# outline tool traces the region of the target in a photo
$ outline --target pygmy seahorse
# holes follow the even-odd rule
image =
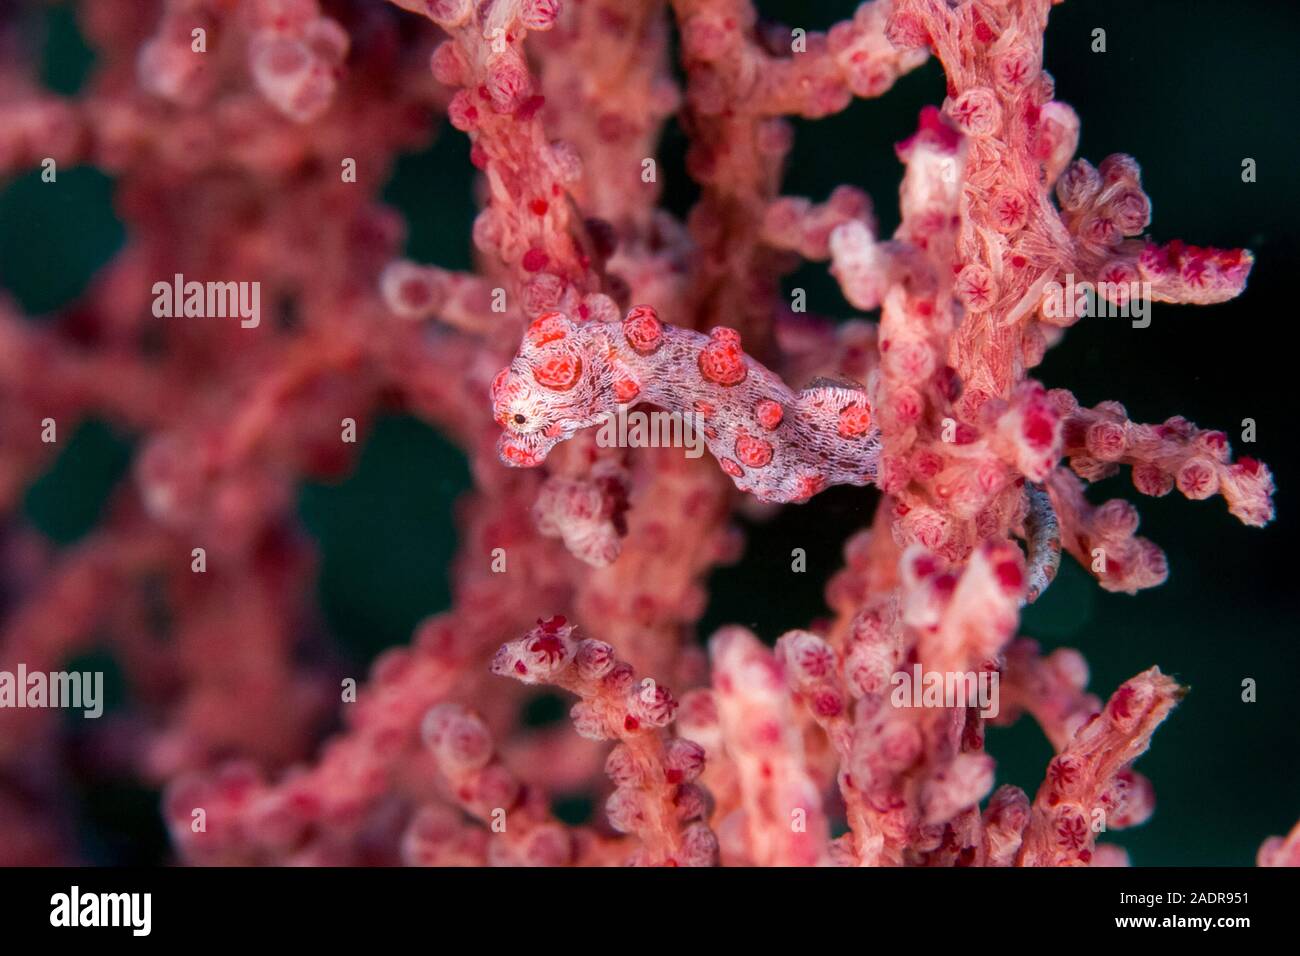
[[[706,446],[739,489],[767,502],[803,502],[833,484],[866,485],[875,479],[881,446],[865,387],[856,383],[818,379],[796,394],[780,378],[743,352],[738,331],[717,326],[708,335],[662,323],[651,306],[632,307],[622,322],[574,322],[561,312],[545,312],[529,326],[515,360],[497,375],[491,388],[495,419],[505,429],[497,446],[503,462],[516,467],[538,466],[556,444],[626,408],[648,403],[701,424]]]

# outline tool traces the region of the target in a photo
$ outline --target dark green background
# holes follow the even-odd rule
[[[1063,98],[1084,120],[1080,155],[1097,162],[1113,151],[1135,155],[1154,206],[1153,236],[1253,249],[1258,261],[1248,291],[1235,302],[1207,308],[1156,306],[1149,329],[1101,320],[1081,322],[1035,374],[1049,385],[1069,387],[1086,403],[1119,398],[1137,420],[1158,421],[1174,413],[1239,436],[1243,417],[1258,422],[1258,443],[1235,448],[1270,463],[1279,485],[1277,522],[1262,531],[1238,525],[1219,500],[1149,499],[1134,494],[1126,476],[1104,482],[1091,497],[1123,496],[1139,502],[1144,533],[1168,550],[1170,583],[1133,598],[1102,593],[1068,560],[1057,583],[1026,615],[1023,632],[1050,646],[1078,646],[1092,664],[1093,688],[1103,696],[1137,671],[1156,663],[1193,688],[1138,766],[1156,784],[1158,814],[1140,829],[1107,837],[1129,848],[1135,864],[1250,864],[1262,838],[1288,830],[1300,814],[1300,742],[1293,687],[1300,674],[1297,640],[1296,413],[1295,291],[1300,190],[1296,178],[1297,16],[1288,2],[1073,0],[1052,10],[1046,60]],[[390,417],[374,429],[355,472],[340,484],[304,486],[299,511],[323,550],[319,590],[333,636],[359,662],[407,638],[416,621],[448,604],[447,564],[456,544],[450,505],[469,484],[465,463],[455,449],[418,421]],[[768,640],[825,612],[820,594],[848,535],[868,521],[877,497],[872,490],[840,488],[750,530],[744,562],[715,573],[701,638],[728,620],[747,623]],[[56,189],[30,176],[0,186],[0,283],[36,320],[71,300],[123,239],[111,208],[111,182],[92,169],[61,171]],[[899,168],[891,145],[912,132],[919,109],[944,97],[943,73],[933,61],[883,97],[814,124],[801,122],[784,189],[821,199],[838,183],[856,183],[873,195],[884,230],[895,227]],[[469,265],[470,175],[465,138],[447,128],[428,151],[403,158],[385,196],[409,218],[411,257],[459,269]],[[61,543],[83,535],[124,475],[134,437],[88,422],[27,496],[28,516]],[[102,861],[148,861],[161,852],[152,794],[100,787],[82,796],[88,844]],[[31,43],[43,44],[46,82],[65,93],[75,90],[92,62],[65,8],[30,15]],[[1031,721],[990,732],[987,747],[999,759],[999,779],[1035,791],[1051,751]],[[853,9],[852,2],[764,2],[764,14],[810,29],[824,28]],[[660,151],[667,205],[683,214],[695,193],[683,170],[681,133],[671,126]],[[808,290],[810,310],[850,315],[821,265],[812,265],[785,282]],[[791,575],[788,556],[794,546],[808,549],[808,574]],[[1241,680],[1258,681],[1258,703],[1241,702]],[[1258,182],[1241,182],[1241,161],[1257,160]],[[1106,29],[1107,53],[1091,53],[1092,30]]]

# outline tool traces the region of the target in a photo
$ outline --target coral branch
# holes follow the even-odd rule
[[[827,861],[828,826],[819,789],[806,770],[801,744],[793,724],[784,673],[778,661],[744,628],[732,627],[715,634],[710,643],[716,705],[727,754],[736,769],[740,798],[739,817],[720,826],[737,828],[744,833],[750,864],[768,866],[808,866]]]
[[[1110,699],[1102,712],[1081,728],[1049,765],[1048,775],[1035,799],[1019,856],[1019,865],[1086,865],[1091,863],[1098,826],[1124,826],[1149,816],[1151,801],[1149,790],[1130,770],[1130,764],[1148,748],[1152,734],[1184,693],[1177,683],[1154,667],[1123,684]]]
[[[597,640],[572,638],[574,628],[561,617],[542,621],[524,637],[502,646],[493,659],[491,672],[527,683],[556,684],[581,698],[571,712],[579,735],[592,740],[618,739],[606,763],[606,771],[617,787],[605,804],[611,825],[620,832],[635,834],[643,846],[630,860],[643,865],[715,865],[718,844],[705,822],[695,822],[708,815],[708,794],[693,783],[703,769],[704,749],[688,740],[669,738],[664,730],[673,721],[678,705],[667,689],[648,678],[638,682],[630,665],[616,659],[612,647]]]

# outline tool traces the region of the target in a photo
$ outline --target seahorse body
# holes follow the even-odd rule
[[[862,385],[819,380],[795,394],[777,376],[742,352],[739,333],[726,327],[713,328],[708,335],[663,324],[650,306],[632,308],[622,322],[574,322],[561,312],[549,312],[536,319],[526,332],[517,357],[493,380],[492,391],[495,418],[504,430],[498,445],[502,461],[516,467],[538,466],[554,446],[619,409],[646,403],[702,421],[705,444],[739,489],[769,502],[801,502],[833,484],[868,485],[875,478],[880,444],[866,392]]]

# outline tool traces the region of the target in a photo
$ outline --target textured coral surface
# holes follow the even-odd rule
[[[1218,431],[1177,416],[1143,423],[1113,399],[1088,406],[1036,370],[1075,322],[1139,322],[1153,302],[1210,306],[1241,294],[1255,263],[1251,251],[1188,244],[1161,233],[1134,157],[1078,155],[1081,122],[1042,67],[1050,0],[870,0],[824,32],[763,22],[746,0],[99,0],[77,9],[97,66],[82,92],[65,98],[36,83],[8,32],[0,75],[0,176],[92,165],[111,175],[127,241],[58,323],[36,324],[0,300],[0,510],[10,515],[83,418],[109,420],[139,436],[129,487],[89,535],[56,553],[15,518],[2,540],[8,600],[0,624],[0,670],[57,671],[91,646],[110,645],[132,688],[134,706],[112,716],[97,761],[164,789],[163,813],[177,860],[231,864],[1085,866],[1128,862],[1105,835],[1148,820],[1155,788],[1134,766],[1186,689],[1155,666],[1093,696],[1080,652],[1044,649],[1021,632],[1021,616],[1072,560],[1104,590],[1129,594],[1164,583],[1170,565],[1126,499],[1105,500],[1088,486],[1124,474],[1139,495],[1215,499],[1247,527],[1273,520],[1273,474]],[[314,553],[294,514],[297,485],[346,473],[370,423],[395,408],[431,424],[465,451],[475,487],[456,505],[460,539],[450,604],[355,680],[312,643]],[[871,495],[874,517],[851,533],[825,595],[831,614],[780,635],[731,624],[697,643],[709,574],[745,548],[735,519],[765,520],[845,484]],[[875,208],[895,201],[844,185],[812,198],[782,192],[797,125],[835,115],[937,61],[947,89],[892,149],[901,169],[896,230],[883,232]],[[476,174],[473,270],[446,269],[403,257],[404,221],[378,198],[397,156],[420,146],[437,135],[463,138]],[[0,708],[0,862],[39,863],[78,857],[57,809],[59,716],[44,708]],[[1054,751],[1036,793],[1000,781],[985,736],[1023,717],[1037,723]],[[258,284],[258,320],[157,306],[173,279]],[[601,425],[641,412],[699,430],[702,455],[602,439]],[[671,121],[699,195],[684,218],[664,207],[656,149]],[[836,323],[783,294],[782,279],[810,265],[830,275],[853,313]],[[565,696],[571,721],[529,728],[519,709],[539,685]],[[1262,843],[1261,865],[1300,864],[1300,829]],[[602,804],[585,824],[567,821],[555,797],[596,792]],[[1078,304],[1124,317],[1085,317],[1053,296],[1086,283],[1099,291]],[[890,150],[864,130],[856,149]]]

